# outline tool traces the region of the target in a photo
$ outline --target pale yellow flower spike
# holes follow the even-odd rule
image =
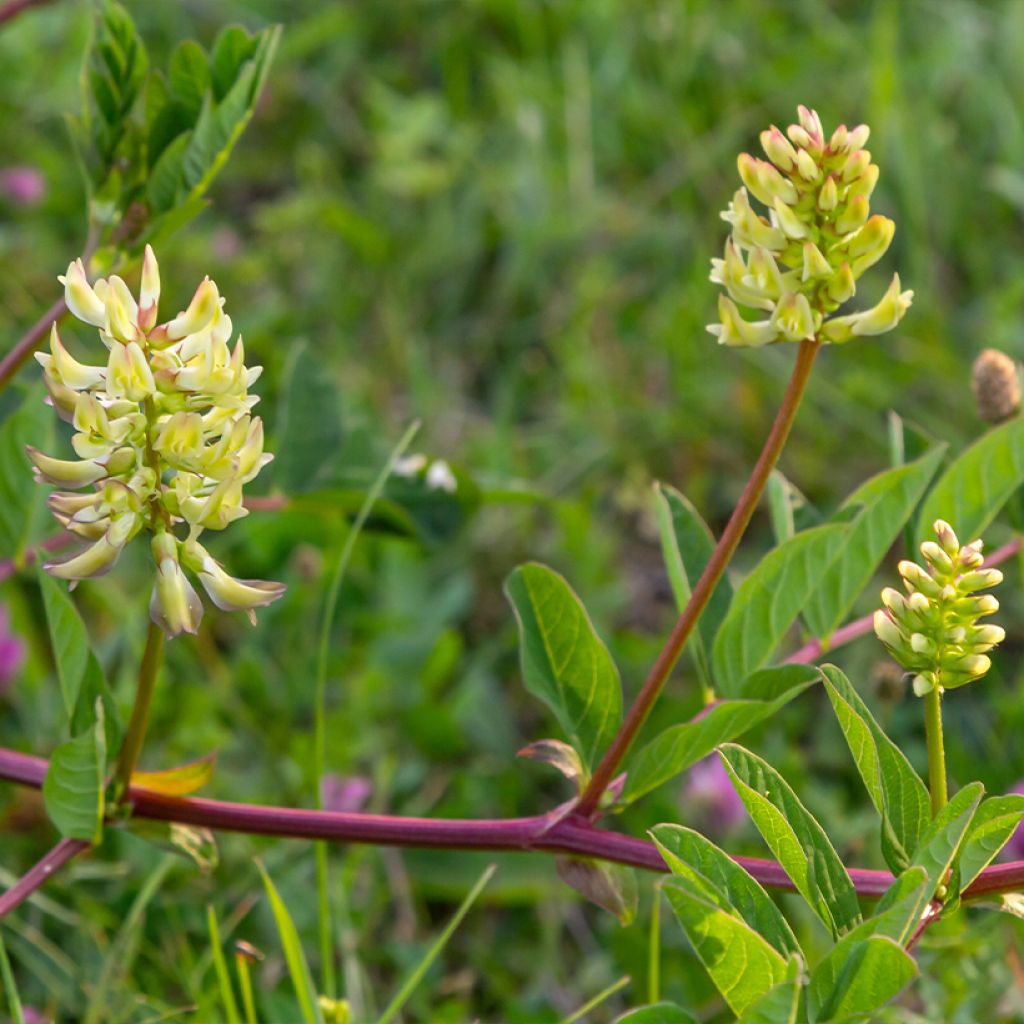
[[[71,490],[93,488],[85,493],[54,493],[47,504],[62,527],[90,542],[84,549],[44,567],[54,576],[73,581],[109,572],[130,540],[143,530],[151,533],[155,576],[149,614],[168,636],[196,632],[203,616],[202,602],[184,570],[194,572],[217,607],[249,614],[282,596],[283,584],[235,579],[197,542],[204,529],[222,529],[245,514],[243,488],[273,456],[264,452],[262,419],[250,413],[258,398],[247,392],[262,368],[245,366],[241,339],[230,349],[232,326],[215,283],[206,277],[185,310],[163,324],[156,324],[161,290],[159,267],[151,247],[145,248],[138,301],[117,275],[89,283],[82,259],[73,261],[61,280],[70,312],[96,329],[109,352],[98,367],[80,363],[66,348],[54,326],[48,353],[38,353],[52,405],[76,431],[71,442],[80,461],[56,459],[33,448],[27,449],[37,480]],[[175,535],[180,523],[188,529],[185,537]]]
[[[870,133],[866,124],[850,129],[841,124],[827,140],[817,113],[802,106],[798,108],[798,121],[783,133],[776,125],[761,133],[761,144],[768,160],[741,153],[736,164],[743,184],[721,216],[731,227],[723,259],[713,258],[710,279],[726,290],[719,302],[719,322],[707,328],[723,345],[753,347],[779,342],[798,342],[807,339],[839,343],[892,330],[910,306],[914,292],[901,289],[898,274],[879,303],[867,311],[833,316],[855,294],[857,279],[884,256],[894,236],[895,224],[884,216],[870,214],[870,198],[878,179],[878,170],[864,146]],[[765,207],[765,215],[757,213],[751,204],[751,196]],[[753,311],[766,311],[770,316],[754,318]]]

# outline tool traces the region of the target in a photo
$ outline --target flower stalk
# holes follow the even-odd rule
[[[947,783],[941,705],[942,694],[940,688],[935,688],[925,696],[924,703],[929,786],[932,814],[936,817],[948,801]]]
[[[148,626],[145,646],[140,666],[136,695],[131,718],[119,756],[115,777],[115,800],[119,802],[128,792],[131,776],[138,763],[146,733],[164,646],[164,631],[151,620]]]

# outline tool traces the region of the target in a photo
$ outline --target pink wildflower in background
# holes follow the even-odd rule
[[[29,166],[13,166],[0,170],[0,191],[11,201],[18,205],[27,206],[35,205],[41,200],[45,192],[45,180],[39,169]]]
[[[5,605],[0,605],[0,693],[7,689],[24,662],[26,653],[24,641],[16,634],[11,632],[9,612]]]
[[[349,813],[361,811],[371,795],[372,785],[368,779],[358,776],[344,777],[334,773],[329,773],[324,775],[321,781],[321,799],[324,810],[339,813]]]
[[[732,785],[726,770],[717,754],[712,754],[696,764],[688,772],[682,787],[681,800],[683,814],[682,823],[701,831],[720,836],[736,830],[746,818],[746,811],[742,801]]]

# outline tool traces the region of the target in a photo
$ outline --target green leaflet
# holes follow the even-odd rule
[[[505,582],[505,593],[513,606],[519,626],[522,673],[527,689],[551,708],[567,737],[588,767],[609,745],[621,720],[622,698],[618,671],[607,649],[597,635],[584,607],[562,576],[541,564],[529,563],[513,571]]]
[[[983,795],[985,789],[979,781],[965,787],[952,797],[931,823],[922,836],[912,861],[912,867],[923,867],[927,873],[930,892],[929,898],[946,879],[947,873],[956,861]],[[894,901],[902,896],[894,885],[880,900],[876,909],[880,913],[890,907]]]
[[[657,484],[655,509],[659,526],[663,557],[678,609],[682,612],[716,545],[713,535],[696,509],[680,492],[665,484]],[[727,575],[722,574],[688,643],[705,683],[710,686],[712,679],[710,656],[715,636],[728,610],[733,594]]]
[[[836,666],[826,665],[821,668],[822,679],[844,735],[872,801],[882,818],[881,842],[883,855],[890,869],[897,874],[907,867],[922,835],[932,821],[927,789],[902,752],[884,733],[846,676]]]
[[[713,652],[713,674],[723,693],[733,697],[740,682],[764,665],[806,604],[852,527],[849,522],[828,524],[804,531],[768,553],[737,589],[727,615],[716,636]]]
[[[642,748],[632,757],[621,802],[627,804],[672,778],[709,754],[719,744],[738,737],[775,713],[814,682],[819,675],[812,666],[785,665],[759,671],[746,680],[738,699],[720,701],[703,710],[695,720],[669,727]]]
[[[787,966],[787,980],[773,988],[760,999],[749,1007],[737,1020],[737,1024],[798,1024],[806,1019],[803,1012],[804,992],[801,982],[802,963],[799,957],[792,957]]]
[[[801,614],[812,634],[819,638],[828,636],[841,622],[864,589],[921,498],[945,451],[945,446],[938,446],[916,461],[878,474],[855,490],[843,503],[840,514],[852,508],[859,507],[832,562],[825,571]]]
[[[41,507],[45,490],[33,481],[32,468],[24,448],[30,444],[42,449],[48,448],[52,430],[53,412],[43,402],[42,387],[32,389],[23,400],[20,406],[6,417],[0,427],[0,550],[7,556],[20,557],[31,540],[36,511]]]
[[[96,707],[96,723],[87,731],[57,747],[51,756],[43,787],[43,797],[48,815],[64,837],[97,843],[101,840],[105,806],[104,780],[106,760],[106,748],[102,704],[98,699]]]
[[[841,939],[813,970],[808,989],[808,1002],[811,1020],[819,1019],[839,992],[840,980],[844,967],[859,946],[872,936],[884,936],[902,947],[909,940],[934,892],[934,885],[929,884],[927,871],[921,867],[915,867],[897,879],[886,895],[889,908],[868,919]]]
[[[959,870],[959,891],[965,890],[991,862],[1011,837],[1024,816],[1024,795],[993,796],[984,800],[975,813],[964,841],[958,864]]]
[[[94,723],[97,698],[102,701],[106,748],[111,751],[118,749],[122,732],[119,713],[102,669],[91,648],[86,628],[63,585],[39,568],[37,575],[40,588],[67,721],[72,736],[79,735]]]
[[[152,168],[146,185],[148,201],[156,216],[147,231],[146,240],[164,236],[179,211],[193,217],[202,207],[202,198],[249,122],[264,83],[281,31],[272,27],[252,36],[235,25],[220,32],[208,61],[201,47],[192,41],[181,42],[170,59],[167,86],[157,85],[147,90],[148,155]]]
[[[817,1024],[827,1022],[847,1024],[856,1021],[868,1021],[876,1011],[896,996],[917,974],[917,967],[912,957],[892,939],[883,935],[873,935],[847,950],[833,988],[812,1020]]]
[[[799,945],[780,910],[761,886],[747,871],[705,837],[681,825],[663,824],[651,829],[651,835],[672,874],[685,880],[693,892],[744,922],[765,939],[784,957],[802,954]]]
[[[836,936],[860,924],[861,916],[856,892],[846,870],[822,828],[775,769],[753,754],[734,744],[724,744],[719,751],[736,788],[755,824],[776,858],[814,911]]]
[[[281,898],[273,882],[261,862],[257,859],[256,864],[264,883],[282,945],[289,973],[298,1002],[302,1020],[307,1024],[323,1024],[318,997],[296,928],[287,907]]]
[[[917,542],[932,538],[932,522],[940,518],[950,523],[964,543],[977,538],[1024,481],[1024,418],[1016,417],[1006,423],[992,429],[957,457],[941,476],[925,500],[917,522]]]
[[[775,986],[787,980],[787,962],[777,950],[742,920],[692,891],[685,880],[673,877],[664,883],[663,889],[681,926],[719,991],[734,1013],[740,1015]]]
[[[288,357],[277,431],[277,456],[272,467],[276,483],[288,494],[303,494],[316,489],[337,457],[343,438],[341,414],[341,395],[322,365],[314,358],[304,341],[294,346]]]
[[[239,1013],[226,961],[224,955],[215,911],[212,904],[207,904],[207,924],[209,935],[210,949],[221,999],[221,1003],[226,1020],[226,1024],[240,1024],[241,1019]]]

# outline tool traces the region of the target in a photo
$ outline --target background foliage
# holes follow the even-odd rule
[[[551,771],[514,758],[519,746],[556,729],[521,684],[514,619],[500,585],[513,566],[535,557],[563,572],[584,600],[633,694],[675,609],[659,553],[651,482],[677,486],[719,530],[765,433],[793,352],[718,351],[703,328],[715,310],[707,263],[726,235],[716,214],[734,189],[733,158],[768,121],[785,123],[798,101],[816,106],[826,123],[868,121],[882,177],[874,205],[899,223],[889,261],[916,292],[914,309],[893,336],[823,352],[781,468],[814,507],[830,513],[863,479],[888,466],[888,410],[958,451],[981,431],[966,384],[971,359],[989,344],[1021,357],[1024,184],[1023,4],[798,2],[403,0],[392,3],[127,3],[157,67],[183,37],[209,46],[224,23],[285,26],[264,97],[201,217],[159,251],[178,309],[203,273],[215,276],[253,360],[268,367],[258,389],[277,455],[265,487],[308,496],[287,512],[256,514],[225,538],[241,574],[287,580],[290,593],[250,631],[244,621],[209,615],[197,640],[172,643],[143,765],[154,769],[220,750],[210,796],[310,806],[315,642],[324,584],[363,492],[410,418],[425,421],[416,446],[457,469],[456,496],[397,481],[358,547],[342,596],[329,669],[329,769],[371,780],[370,807],[395,813],[491,816],[531,813],[568,796]],[[223,937],[247,939],[269,955],[255,977],[267,1019],[286,1019],[294,999],[253,853],[277,883],[311,959],[316,945],[313,856],[306,845],[223,836],[212,874],[124,833],[48,887],[6,939],[25,1001],[54,1013],[92,999],[92,1019],[141,1021],[177,1007],[217,1005],[205,904],[214,902]],[[643,1000],[651,881],[643,880],[639,922],[628,929],[575,898],[544,859],[508,856],[407,1008],[408,1020],[556,1021],[625,973],[635,981],[586,1019],[600,1022]],[[35,204],[0,197],[3,349],[59,295],[54,277],[84,245],[83,194],[62,119],[79,108],[78,73],[90,23],[86,6],[58,0],[0,28],[2,162],[39,168],[46,190]],[[380,1011],[487,862],[475,856],[346,849],[337,894],[350,997]],[[1005,950],[1024,939],[1024,923],[992,914],[965,930],[964,911],[926,935],[924,982],[891,1020],[1024,1021],[1024,963]],[[841,826],[832,841],[846,862],[883,866],[865,833],[872,816],[819,686],[745,741],[782,771],[819,817]],[[1019,575],[1011,569],[1001,597],[1010,634],[986,683],[951,697],[950,776],[963,781],[982,764],[989,793],[1005,792],[1024,775],[1024,713],[1019,696]],[[61,712],[38,583],[31,572],[3,584],[2,597],[31,648],[27,666],[0,696],[0,743],[49,754]],[[119,702],[127,705],[144,632],[144,564],[75,593]],[[915,707],[899,700],[879,647],[869,638],[836,658],[919,769],[925,760]],[[37,798],[3,787],[1,869],[16,875],[53,840]],[[664,929],[663,991],[709,1020],[722,1008],[675,926]],[[637,835],[656,822],[693,820],[675,783],[651,794],[622,820]],[[689,718],[700,699],[689,664],[658,707],[656,727]],[[751,565],[773,540],[767,511],[757,519],[737,569]],[[821,927],[786,898],[803,945],[825,947]],[[727,841],[732,852],[764,852],[749,823]]]

